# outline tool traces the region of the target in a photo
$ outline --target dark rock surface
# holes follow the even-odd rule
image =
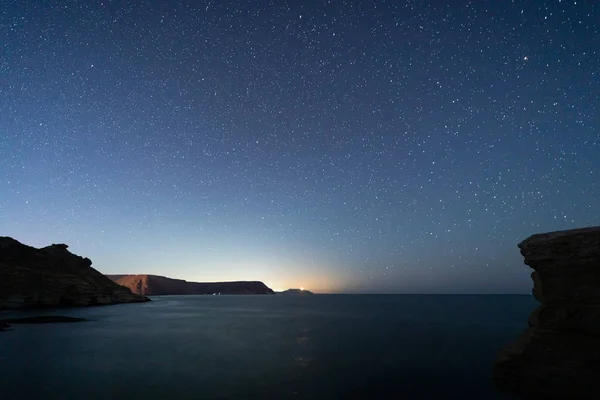
[[[120,285],[128,288],[134,293],[147,296],[154,295],[177,295],[200,294],[274,294],[273,290],[266,286],[263,282],[255,281],[219,282],[204,283],[196,282],[189,282],[184,280],[176,279],[153,275],[106,275]]]
[[[597,383],[600,377],[600,227],[586,228],[533,235],[518,245],[526,263],[534,269],[532,276],[534,286],[533,295],[542,304],[531,313],[528,323],[530,327],[514,342],[501,350],[494,367],[494,379],[498,387],[529,398],[600,398],[600,390]]]
[[[64,244],[55,244],[39,249],[25,245],[9,237],[0,237],[0,309],[105,305],[111,304],[148,301],[149,299],[132,293],[128,289],[116,284],[96,270],[91,267],[91,260],[71,253],[67,250],[68,246]]]

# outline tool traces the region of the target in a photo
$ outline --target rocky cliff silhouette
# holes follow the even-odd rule
[[[600,373],[600,226],[533,235],[518,245],[527,265],[533,269],[533,295],[541,304],[529,317],[529,328],[514,342],[501,350],[494,367],[494,381],[502,388],[528,398],[600,398],[598,383]]]
[[[55,244],[39,249],[25,245],[10,237],[0,237],[0,309],[106,305],[110,304],[148,301],[148,298],[134,294],[128,289],[116,284],[92,267],[90,259],[81,257],[68,251],[66,244]]]
[[[146,296],[157,295],[179,295],[202,294],[274,294],[273,290],[266,286],[263,282],[257,281],[214,282],[201,283],[169,278],[162,276],[142,274],[143,275],[106,275],[111,279],[118,284],[128,288],[134,293]]]

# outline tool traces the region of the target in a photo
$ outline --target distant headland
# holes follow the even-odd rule
[[[92,260],[74,254],[68,251],[66,244],[55,244],[38,249],[21,243],[11,237],[0,237],[0,310],[7,309],[82,306],[90,306],[140,302],[150,301],[147,297],[134,294],[128,289],[113,282],[95,269],[91,267]]]
[[[129,289],[134,293],[145,296],[166,295],[170,295],[219,294],[223,295],[236,294],[254,294],[258,295],[269,294],[274,294],[273,290],[260,281],[207,282],[190,282],[183,280],[170,278],[162,276],[142,274],[143,275],[107,275],[112,281]]]
[[[313,295],[314,293],[304,289],[299,289],[295,288],[297,289],[289,289],[281,292],[277,292],[278,295],[283,295],[298,296],[309,295]]]

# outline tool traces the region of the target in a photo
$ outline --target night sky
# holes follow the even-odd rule
[[[104,273],[150,273],[196,281],[261,280],[274,289],[302,286],[318,292],[431,293],[529,293],[532,284],[516,244],[534,233],[600,224],[600,1],[183,1],[44,1],[2,0],[0,10],[0,233],[36,247],[67,242],[72,252],[92,258],[94,267]]]

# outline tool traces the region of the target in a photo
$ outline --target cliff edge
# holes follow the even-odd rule
[[[92,260],[70,253],[66,244],[55,244],[39,249],[25,245],[10,237],[0,237],[0,309],[81,306],[104,305],[110,304],[148,301],[148,298],[134,294],[128,289],[116,284],[96,270],[91,267]]]
[[[600,375],[600,290],[600,227],[585,228],[532,235],[518,245],[527,265],[532,268],[533,294],[541,304],[529,316],[529,328],[516,341],[502,349],[494,366],[494,380],[500,388],[531,398],[587,398],[593,395],[600,396],[597,382]]]
[[[169,278],[162,276],[141,274],[143,275],[106,275],[111,279],[118,284],[128,288],[134,293],[146,296],[157,295],[178,295],[201,294],[274,294],[273,290],[266,286],[263,282],[257,281],[215,282],[189,282],[184,280]]]

